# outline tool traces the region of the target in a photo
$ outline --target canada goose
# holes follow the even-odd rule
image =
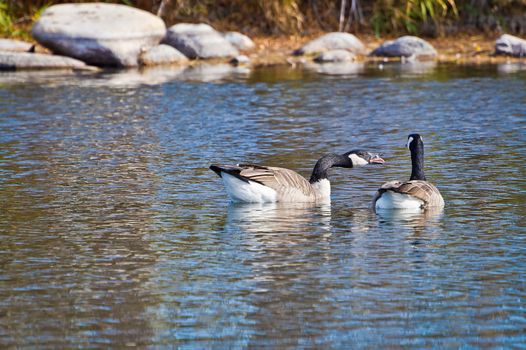
[[[406,147],[410,149],[412,165],[412,171],[410,180],[405,182],[397,181],[391,181],[383,184],[377,192],[373,200],[373,207],[376,209],[425,209],[431,207],[444,207],[444,201],[438,189],[432,184],[426,181],[423,168],[424,160],[424,147],[422,138],[418,133],[409,135]]]
[[[327,154],[318,160],[308,182],[304,177],[289,169],[246,164],[228,165],[211,165],[210,169],[221,177],[230,198],[236,202],[325,202],[330,201],[330,183],[327,177],[329,169],[333,167],[341,167],[346,168],[359,167],[369,164],[380,164],[385,162],[380,156],[360,150],[354,150],[341,155]]]

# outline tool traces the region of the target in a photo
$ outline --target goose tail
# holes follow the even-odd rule
[[[225,173],[233,176],[245,182],[248,182],[248,179],[240,175],[240,174],[243,169],[241,166],[235,165],[227,165],[213,164],[208,167],[218,175],[218,176],[222,178],[222,173]]]

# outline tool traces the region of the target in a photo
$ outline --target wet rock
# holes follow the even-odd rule
[[[244,55],[240,55],[235,57],[231,60],[230,59],[230,63],[235,66],[243,64],[245,64],[245,65],[250,63],[250,60],[248,56]]]
[[[17,40],[5,39],[0,39],[0,51],[21,52],[27,52],[31,50],[33,46],[31,43],[26,42]]]
[[[495,54],[507,55],[517,57],[526,57],[526,40],[511,35],[505,34],[496,40],[495,47]]]
[[[210,26],[206,24],[197,24],[181,23],[170,27],[167,31],[163,42],[176,48],[186,56],[193,59],[198,58],[208,59],[211,58],[221,58],[234,57],[238,55],[238,50],[226,39],[218,32]]]
[[[327,51],[322,53],[315,58],[314,57],[314,61],[319,63],[334,62],[349,62],[354,60],[356,56],[352,53],[346,50],[330,50],[332,51]]]
[[[359,54],[364,52],[365,48],[362,42],[355,36],[349,33],[333,32],[334,33],[329,33],[322,36],[309,42],[302,47],[293,52],[296,55],[306,55],[319,53],[331,50],[346,50],[352,53]]]
[[[139,58],[139,62],[141,65],[148,66],[164,64],[171,64],[184,63],[188,61],[188,58],[179,51],[171,46],[163,44],[160,44],[149,49],[141,53]]]
[[[396,57],[435,57],[437,53],[433,46],[423,39],[413,36],[404,36],[392,41],[387,41],[371,52],[371,56]]]
[[[122,5],[101,3],[86,3],[82,4],[62,4],[49,7],[34,25],[32,31],[33,37],[41,44],[56,53],[76,58],[93,65],[106,66],[137,66],[140,49],[151,47],[159,43],[166,31],[164,23],[160,18],[148,12],[131,7]]]
[[[238,32],[227,32],[223,34],[224,38],[230,42],[236,49],[243,51],[247,51],[252,49],[256,47],[253,41],[247,36]]]
[[[0,70],[9,70],[32,69],[54,69],[63,68],[90,69],[84,62],[72,58],[61,56],[34,53],[12,52],[0,52]]]

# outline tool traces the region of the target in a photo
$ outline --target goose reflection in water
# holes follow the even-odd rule
[[[228,224],[236,226],[250,233],[283,234],[284,239],[287,235],[294,234],[305,235],[309,232],[315,231],[320,228],[325,232],[330,232],[331,209],[330,204],[298,203],[230,203],[228,210]]]
[[[439,207],[433,207],[426,210],[420,209],[405,209],[377,210],[376,213],[379,219],[379,226],[391,227],[396,230],[403,230],[408,233],[408,237],[414,238],[414,240],[411,244],[416,245],[420,244],[424,234],[428,237],[439,230],[435,230],[441,226],[443,215],[443,208]]]
[[[413,209],[386,209],[388,210],[377,209],[376,213],[379,218],[380,224],[391,224],[397,226],[401,226],[409,228],[422,228],[428,226],[435,226],[440,223],[443,216],[443,208],[436,207],[425,210],[417,208]]]

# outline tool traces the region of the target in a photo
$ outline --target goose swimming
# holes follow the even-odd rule
[[[411,151],[412,171],[411,176],[409,181],[393,181],[387,182],[379,188],[373,200],[373,207],[376,209],[424,209],[434,207],[444,207],[444,201],[439,191],[434,185],[427,181],[423,170],[424,158],[424,146],[422,138],[419,134],[412,134],[408,136],[407,147]]]
[[[233,202],[249,202],[253,203],[274,202],[325,202],[330,201],[330,183],[328,179],[328,172],[333,167],[351,168],[364,166],[368,164],[381,164],[385,161],[378,155],[361,150],[355,150],[342,154],[327,154],[318,160],[308,181],[302,176],[294,171],[285,168],[248,164],[226,165],[218,165],[212,164],[209,168],[222,178],[226,191]]]

